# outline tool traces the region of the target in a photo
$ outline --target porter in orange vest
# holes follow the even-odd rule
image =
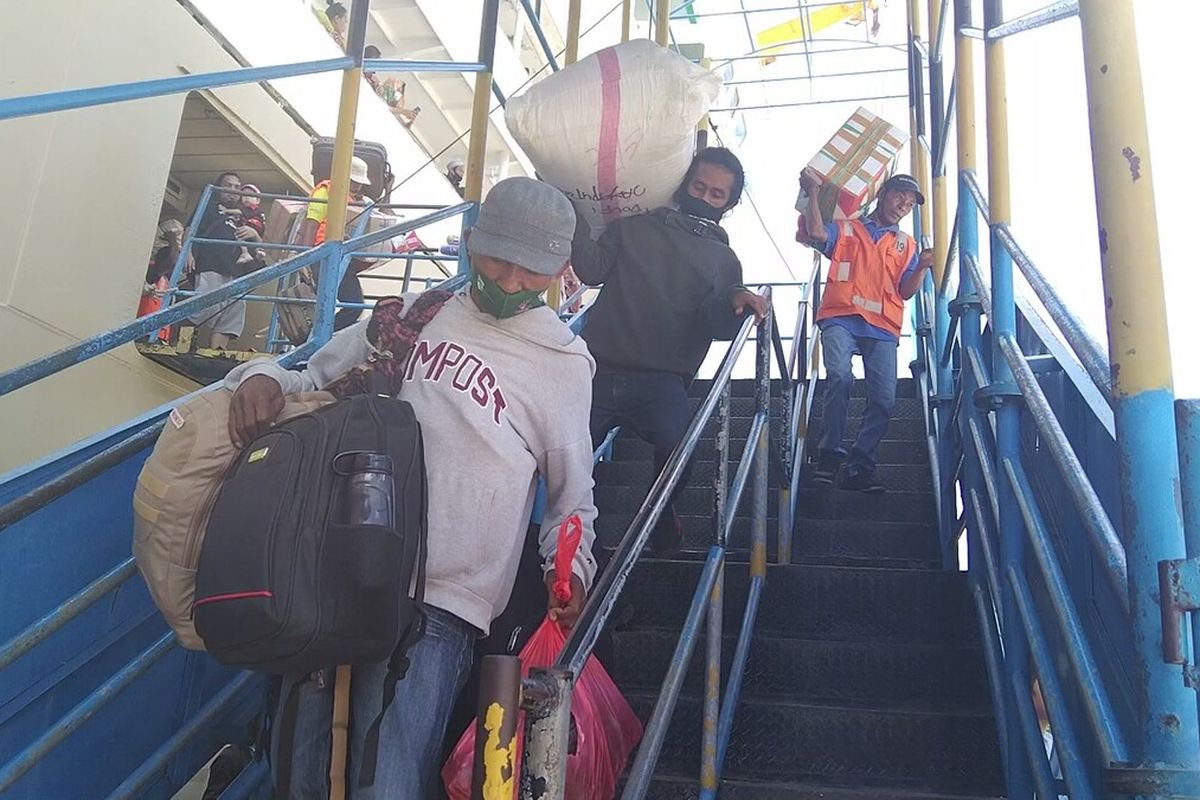
[[[894,175],[885,182],[874,210],[863,218],[824,223],[816,199],[821,180],[811,169],[804,169],[800,181],[810,200],[800,238],[823,252],[832,261],[817,316],[827,377],[824,404],[824,431],[818,446],[818,462],[813,477],[815,483],[832,485],[842,460],[847,460],[841,488],[877,493],[886,489],[877,478],[875,452],[888,427],[895,400],[897,373],[897,352],[906,300],[915,294],[933,258],[931,250],[920,251],[914,239],[899,230],[899,224],[924,198],[915,179],[907,175]],[[848,456],[843,446],[850,392],[853,382],[851,359],[857,352],[862,358],[866,377],[867,405],[860,430]]]

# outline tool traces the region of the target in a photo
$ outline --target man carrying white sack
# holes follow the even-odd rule
[[[743,166],[732,152],[724,148],[706,148],[695,156],[669,207],[615,221],[593,243],[587,221],[578,216],[571,261],[578,278],[590,285],[604,284],[581,333],[596,361],[590,426],[593,443],[598,447],[613,427],[620,426],[654,445],[655,470],[660,471],[685,433],[691,418],[687,389],[715,339],[732,339],[748,310],[760,321],[767,312],[767,300],[743,286],[741,265],[718,221],[740,201],[744,182]],[[657,555],[670,554],[679,548],[683,534],[682,524],[672,505],[655,526],[651,544]],[[676,491],[688,483],[684,474]]]

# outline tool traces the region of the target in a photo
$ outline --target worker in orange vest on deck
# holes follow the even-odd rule
[[[331,181],[327,179],[318,183],[311,194],[307,212],[298,233],[299,244],[316,247],[325,241]],[[349,265],[338,286],[337,300],[341,302],[364,303],[364,295],[358,273],[371,266],[371,262],[354,259]],[[349,203],[360,202],[366,187],[370,185],[368,164],[360,157],[354,156],[351,162]],[[342,308],[335,313],[334,330],[340,330],[357,322],[363,310],[359,308]]]
[[[810,199],[804,216],[806,241],[832,261],[817,316],[827,377],[824,399],[824,430],[818,446],[818,461],[812,477],[817,484],[832,485],[843,460],[847,463],[841,487],[876,494],[886,489],[877,477],[875,452],[888,427],[895,400],[897,376],[897,353],[906,300],[914,296],[934,258],[931,250],[920,251],[915,240],[899,230],[899,224],[924,198],[914,177],[898,173],[885,181],[873,211],[862,218],[825,223],[817,201],[821,178],[809,167],[801,173],[800,184]],[[853,375],[850,361],[855,353],[862,356],[866,381],[867,404],[857,438],[847,457],[843,442]]]

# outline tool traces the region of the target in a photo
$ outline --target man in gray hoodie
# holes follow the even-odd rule
[[[559,525],[572,514],[581,517],[585,535],[573,565],[571,602],[563,605],[548,592],[549,616],[568,626],[576,619],[597,567],[591,551],[594,518],[591,439],[588,424],[594,363],[586,347],[540,298],[561,275],[570,255],[575,216],[569,201],[551,186],[526,178],[511,178],[493,187],[466,242],[472,267],[470,289],[451,298],[423,330],[408,361],[401,397],[411,404],[422,427],[429,487],[426,604],[428,619],[425,634],[409,653],[410,666],[381,727],[376,781],[369,796],[381,800],[421,800],[437,796],[441,746],[451,709],[471,666],[474,641],[503,610],[511,593],[540,475],[546,480],[547,500],[539,545],[549,589]],[[336,335],[311,358],[304,373],[290,372],[264,360],[248,363],[231,372],[225,383],[237,389],[229,421],[235,441],[244,443],[273,422],[287,394],[323,388],[372,355],[366,319]],[[302,683],[291,784],[293,797],[327,797],[332,691],[305,676],[288,676],[283,697],[294,682]],[[351,786],[356,788],[365,732],[381,705],[386,664],[355,668],[352,679]]]

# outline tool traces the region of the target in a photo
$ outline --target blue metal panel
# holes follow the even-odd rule
[[[125,690],[111,693],[106,703],[94,693],[124,669],[139,672],[134,660],[157,642],[172,640],[140,577],[133,576],[102,592],[102,596],[0,671],[0,768],[13,782],[13,797],[102,797],[136,769],[237,674],[204,655],[173,648],[132,678]],[[143,449],[6,528],[0,538],[0,641],[7,641],[129,559],[132,517],[129,498],[147,451]],[[208,759],[220,743],[249,741],[254,720],[261,712],[262,692],[250,691],[171,759],[168,774],[156,775],[146,790],[148,796],[168,796]],[[54,723],[69,720],[60,743],[56,733],[29,756],[45,753],[39,760],[11,761],[51,732]],[[61,474],[77,457],[66,457],[38,468],[44,474]],[[17,483],[26,484],[28,475],[18,475]],[[113,433],[98,438],[110,442]]]

